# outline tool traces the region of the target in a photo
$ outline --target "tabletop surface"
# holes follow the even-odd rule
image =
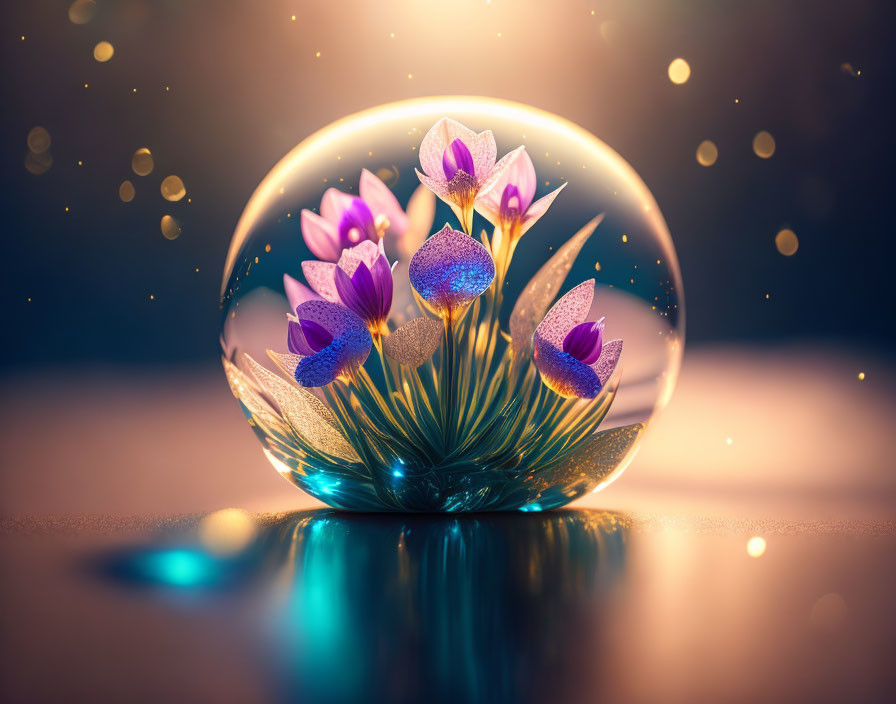
[[[758,520],[579,508],[538,514],[487,514],[452,516],[351,514],[322,509],[244,516],[240,525],[219,524],[211,533],[199,517],[5,519],[0,534],[3,615],[0,690],[5,701],[413,702],[417,701],[618,702],[790,702],[893,701],[896,694],[893,660],[896,631],[892,595],[896,589],[896,524],[888,521]],[[220,546],[249,524],[255,533],[244,549],[222,555]]]

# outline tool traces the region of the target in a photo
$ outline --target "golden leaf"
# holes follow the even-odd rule
[[[388,356],[405,365],[416,367],[428,360],[435,352],[441,341],[443,327],[440,321],[425,317],[419,317],[413,319],[384,338],[383,343],[384,350]]]
[[[509,328],[514,351],[519,352],[528,347],[535,329],[556,297],[583,246],[604,217],[602,213],[594,218],[558,249],[548,262],[544,264],[526,286],[515,304],[509,320]]]

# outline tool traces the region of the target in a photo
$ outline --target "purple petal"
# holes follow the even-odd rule
[[[290,310],[293,311],[301,304],[309,300],[319,300],[322,298],[311,289],[285,273],[283,278],[284,284],[284,288],[289,304]]]
[[[389,265],[385,256],[380,256],[376,261],[371,271],[373,281],[373,285],[377,292],[378,308],[378,316],[381,321],[387,318],[392,306],[393,292],[394,287],[392,273],[392,269]]]
[[[340,249],[338,232],[335,226],[322,217],[306,209],[301,212],[301,228],[304,241],[313,255],[322,261],[336,261],[339,257]]]
[[[288,348],[294,355],[307,356],[313,354],[316,350],[313,349],[305,337],[300,321],[289,320],[288,325],[288,336],[287,340]]]
[[[457,172],[461,170],[472,176],[476,176],[474,163],[472,155],[468,147],[459,139],[454,139],[448,146],[443,153],[442,160],[442,168],[446,178],[449,181],[454,178]]]
[[[332,342],[317,352],[300,360],[295,372],[295,377],[299,384],[312,387],[323,386],[345,373],[352,367],[363,363],[369,354],[372,344],[371,336],[365,324],[360,318],[345,307],[324,301],[309,301],[299,306],[296,312],[302,323],[311,322],[316,323],[332,336]]]
[[[593,398],[600,392],[602,385],[597,373],[590,367],[569,354],[551,344],[543,338],[536,337],[533,352],[534,360],[543,382],[553,391],[564,397]]]
[[[355,313],[363,316],[363,312],[361,302],[358,297],[351,277],[342,268],[337,268],[334,273],[335,286],[342,304]]]
[[[325,300],[335,303],[339,303],[339,296],[335,286],[334,275],[337,265],[330,262],[323,262],[310,260],[302,262],[302,270],[306,280],[311,287],[315,291]]]
[[[378,241],[378,237],[372,213],[368,205],[361,198],[353,198],[351,205],[344,212],[339,221],[338,232],[341,248],[353,247],[364,240]]]
[[[535,330],[535,337],[544,339],[556,348],[561,349],[565,338],[572,329],[584,321],[589,313],[594,293],[594,280],[590,279],[580,284],[572,289],[555,303]]]
[[[574,327],[565,337],[562,350],[587,365],[592,365],[599,359],[602,346],[602,333],[604,325],[603,320],[596,322],[585,322]]]
[[[419,147],[420,160],[424,173],[439,180],[443,179],[442,160],[444,152],[453,140],[459,139],[472,149],[474,165],[478,166],[477,157],[481,157],[480,153],[482,149],[479,143],[480,139],[485,133],[478,135],[457,121],[447,118],[442,118],[426,133]],[[494,156],[492,156],[492,165],[494,162]],[[493,136],[491,142],[495,142]]]
[[[494,279],[495,271],[494,262],[486,249],[470,236],[452,229],[446,225],[443,229],[425,241],[412,258],[409,267],[409,278],[417,293],[441,314],[469,303],[488,289]]]

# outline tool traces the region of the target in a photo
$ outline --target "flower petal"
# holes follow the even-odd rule
[[[285,292],[289,303],[290,311],[294,312],[299,305],[309,300],[321,300],[321,297],[311,289],[287,274],[284,274],[283,279]]]
[[[333,263],[310,260],[302,262],[302,270],[306,280],[312,289],[318,293],[323,299],[334,303],[338,303],[340,299],[336,288],[334,278],[337,265]]]
[[[403,236],[408,227],[408,217],[389,187],[380,179],[367,169],[362,169],[359,187],[360,196],[368,205],[375,218],[381,215],[385,216],[389,222],[388,233],[397,237]]]
[[[372,345],[372,339],[366,326],[360,318],[348,309],[342,306],[324,301],[309,301],[298,307],[297,314],[300,319],[315,322],[325,328],[334,338],[331,344],[317,353],[301,359],[296,368],[295,377],[299,384],[303,386],[317,387],[326,385],[366,360]]]
[[[475,170],[475,176],[480,177],[490,173],[495,166],[497,155],[497,148],[494,136],[491,130],[486,130],[472,137],[472,145],[469,140],[463,140],[471,153]]]
[[[520,200],[520,213],[524,213],[529,207],[533,200],[536,189],[536,176],[534,166],[527,152],[523,149],[508,167],[503,169],[493,187],[479,197],[476,202],[476,210],[485,217],[495,226],[499,225],[500,207],[505,188],[510,185],[515,186],[519,190]]]
[[[590,366],[598,361],[602,348],[602,334],[604,327],[604,319],[596,322],[585,322],[575,326],[564,338],[562,349],[583,363]]]
[[[444,175],[442,168],[442,158],[446,148],[455,139],[460,139],[474,154],[474,165],[477,164],[474,150],[477,134],[455,120],[446,117],[441,119],[432,126],[421,142],[419,150],[421,166],[428,176],[441,179]]]
[[[425,317],[419,317],[411,320],[384,338],[383,343],[384,350],[388,356],[402,364],[412,367],[416,367],[428,360],[438,348],[442,338],[443,326],[440,321]]]
[[[421,183],[434,193],[434,194],[447,203],[451,204],[453,202],[450,197],[450,191],[448,182],[440,179],[431,177],[415,169],[415,171]]]
[[[562,245],[550,260],[544,264],[526,286],[515,304],[509,319],[509,329],[514,350],[523,351],[530,344],[535,329],[563,284],[580,251],[602,219],[603,214],[593,219]]]
[[[344,249],[339,258],[338,267],[351,277],[355,272],[358,267],[359,263],[363,262],[370,269],[376,260],[380,255],[382,250],[379,243],[370,240],[366,240],[355,246]]]
[[[562,349],[564,340],[569,332],[576,326],[585,321],[590,310],[594,294],[594,279],[590,279],[575,287],[557,301],[537,327],[534,334],[536,342],[542,340],[552,345],[558,349]]]
[[[621,354],[623,342],[621,339],[615,339],[604,344],[599,359],[592,366],[599,378],[601,385],[605,385],[614,372]]]
[[[320,213],[323,218],[335,225],[339,223],[346,210],[348,210],[356,197],[346,193],[342,192],[335,188],[328,188],[323,195],[321,202]]]
[[[555,346],[550,342],[536,333],[534,351],[534,361],[544,383],[553,391],[564,397],[593,398],[597,396],[602,387],[601,383],[597,374],[592,368]]]
[[[407,228],[399,243],[399,248],[402,258],[409,259],[426,238],[432,229],[435,215],[436,202],[432,192],[428,187],[421,185],[416,188],[407,205]]]
[[[498,161],[487,175],[483,174],[479,181],[479,188],[477,192],[477,201],[492,191],[503,176],[506,169],[510,168],[525,150],[525,146],[520,146],[503,157]]]
[[[486,249],[473,238],[446,225],[443,229],[425,241],[412,258],[409,267],[409,277],[412,285],[419,295],[441,314],[469,303],[489,288],[495,276],[494,262]]]
[[[301,211],[301,229],[304,241],[313,255],[319,259],[326,261],[335,261],[339,258],[340,249],[338,233],[335,225],[309,210],[305,209]]]
[[[526,232],[544,215],[559,193],[568,184],[564,183],[558,188],[531,204],[525,214],[520,231],[520,236]]]
[[[456,175],[458,171],[462,171],[471,176],[477,176],[472,154],[469,149],[461,139],[454,139],[448,146],[443,153],[442,160],[442,167],[446,180],[450,181]]]

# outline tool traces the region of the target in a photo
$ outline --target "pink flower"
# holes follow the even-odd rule
[[[450,118],[442,118],[429,131],[420,144],[420,160],[424,173],[417,170],[417,175],[422,183],[452,208],[466,233],[471,234],[474,203],[493,187],[502,173],[523,149],[523,146],[506,155],[496,163],[497,149],[493,133],[488,130],[478,134]]]
[[[300,284],[304,290],[324,300],[341,305],[351,310],[364,320],[371,332],[378,334],[385,332],[385,324],[391,309],[393,294],[392,267],[388,264],[381,239],[377,244],[367,240],[353,247],[343,250],[338,262],[304,261],[302,265],[304,275],[313,292]]]
[[[408,227],[408,217],[389,188],[370,171],[362,169],[359,187],[360,197],[353,196],[331,188],[324,193],[321,203],[319,215],[305,208],[301,214],[301,229],[306,245],[318,259],[334,262],[338,260],[342,250],[368,240],[376,243],[388,233],[397,237],[403,236]]]
[[[542,217],[561,190],[565,187],[566,183],[533,203],[537,185],[537,179],[533,163],[527,152],[522,151],[499,176],[494,186],[476,201],[475,208],[481,214],[493,225],[498,228],[511,240],[518,239]]]

